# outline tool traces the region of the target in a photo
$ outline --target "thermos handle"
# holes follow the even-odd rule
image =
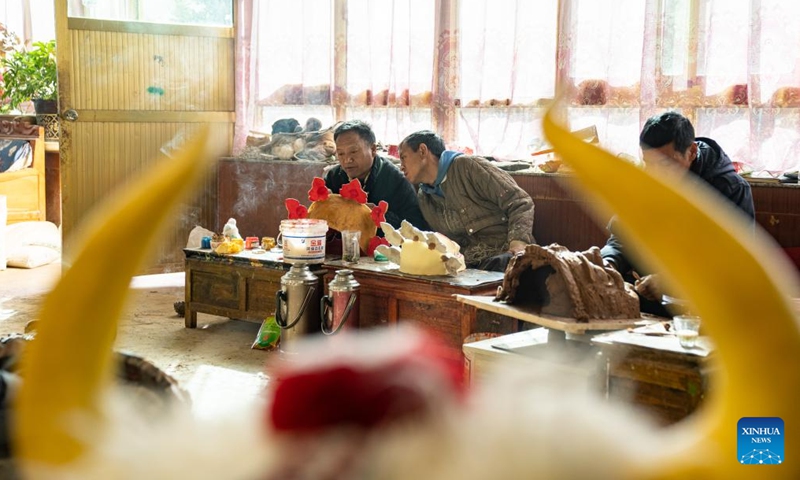
[[[276,293],[276,301],[277,305],[276,314],[276,322],[281,329],[288,329],[294,327],[300,320],[308,304],[311,297],[317,289],[312,285],[307,292],[299,311],[293,321],[287,326],[281,313],[281,301],[285,302],[286,293],[280,290]]]
[[[325,335],[332,335],[338,333],[342,329],[349,318],[350,313],[357,300],[357,296],[356,293],[351,293],[348,303],[343,313],[342,320],[336,329],[332,331],[326,330],[327,311],[328,307],[332,305],[332,302],[325,296],[321,301],[322,323],[321,321],[322,330]]]
[[[332,335],[334,332],[326,329],[326,325],[328,320],[328,312],[330,307],[332,307],[332,300],[326,295],[321,298],[320,302],[321,322],[321,328],[322,332],[326,335]]]
[[[284,291],[279,289],[276,293],[276,322],[280,328],[287,328],[283,317],[282,310],[284,304],[286,300],[286,295]]]

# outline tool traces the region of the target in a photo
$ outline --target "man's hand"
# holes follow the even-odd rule
[[[514,254],[524,251],[526,246],[527,246],[527,243],[522,241],[516,240],[512,240],[509,244],[508,252]]]
[[[648,300],[655,301],[660,301],[663,295],[663,291],[659,275],[655,274],[651,274],[636,280],[634,287],[637,293]]]
[[[616,263],[614,261],[607,258],[603,258],[602,260],[605,267],[611,268],[618,271]]]

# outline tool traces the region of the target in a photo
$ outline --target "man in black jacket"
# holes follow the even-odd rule
[[[334,140],[336,144],[336,154],[339,164],[328,171],[324,178],[326,185],[333,193],[338,194],[342,186],[357,178],[367,195],[367,202],[377,205],[382,199],[388,203],[388,210],[385,215],[386,222],[399,229],[402,220],[406,220],[416,227],[425,230],[429,228],[422,215],[414,188],[399,169],[390,160],[377,155],[375,134],[367,123],[359,120],[343,122],[334,130]]]
[[[646,165],[657,163],[666,163],[682,168],[709,185],[742,211],[749,221],[754,225],[755,213],[750,184],[737,174],[730,159],[716,142],[710,139],[701,137],[695,138],[695,132],[690,120],[675,112],[665,112],[647,120],[640,135],[640,145]],[[607,227],[611,234],[601,252],[605,263],[618,270],[626,281],[638,284],[636,289],[640,296],[640,311],[667,317],[672,315],[661,305],[661,293],[657,275],[649,275],[629,259],[627,254],[629,250],[616,234],[616,218],[612,218]]]

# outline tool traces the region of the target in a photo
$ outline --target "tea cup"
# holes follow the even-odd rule
[[[699,333],[701,322],[701,317],[689,315],[678,315],[673,318],[673,325],[675,333],[678,338],[680,345],[684,348],[691,348],[695,347]]]

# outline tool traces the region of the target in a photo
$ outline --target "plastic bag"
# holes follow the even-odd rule
[[[281,330],[276,321],[274,315],[272,316],[268,316],[262,323],[251,349],[271,350],[277,347],[279,343]]]
[[[200,226],[195,226],[191,231],[188,238],[186,248],[201,248],[202,239],[204,236],[208,236],[213,237],[214,233],[210,230],[204,228]]]

